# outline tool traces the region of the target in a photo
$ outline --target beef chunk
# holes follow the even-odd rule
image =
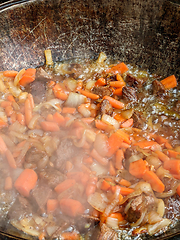
[[[67,160],[69,160],[77,155],[78,150],[74,145],[72,140],[67,138],[66,139],[62,139],[59,145],[57,150],[57,154],[56,167],[59,169],[63,170],[64,165]]]
[[[139,157],[143,157],[143,154],[138,151],[135,146],[130,147],[132,148],[127,148],[124,154],[125,159],[124,163],[124,167],[127,169],[129,169],[129,167],[130,163],[134,160],[129,158],[133,157],[131,156],[138,155]]]
[[[163,95],[166,91],[164,85],[159,81],[155,80],[152,82],[153,94],[160,96]]]
[[[147,196],[141,195],[135,198],[134,198],[131,204],[131,206],[127,213],[127,219],[130,223],[135,222],[139,219],[141,215],[145,208],[148,212],[149,211],[155,210],[156,206],[154,197],[152,196]]]
[[[28,90],[26,89],[27,91],[33,95],[34,101],[37,104],[46,100],[45,94],[46,92],[46,87],[45,82],[36,80],[34,81],[33,82],[29,84],[29,88]]]
[[[108,100],[105,99],[101,102],[97,115],[101,115],[102,116],[104,114],[112,115],[113,111],[113,108],[111,104],[110,104]]]
[[[134,112],[132,116],[133,120],[133,125],[134,127],[143,129],[145,127],[146,121],[145,117],[143,117],[142,113],[138,112]]]
[[[117,232],[110,228],[105,224],[103,223],[101,226],[101,233],[98,239],[99,240],[116,240],[118,239]]]
[[[148,78],[144,77],[139,78],[141,77],[136,77],[131,74],[127,74],[126,78],[126,82],[127,82],[129,86],[137,88],[141,88],[144,83],[145,83],[147,79]]]
[[[107,95],[107,96],[111,96],[113,93],[111,89],[107,86],[95,86],[92,90],[93,93],[99,95],[100,97],[101,98],[102,98]]]
[[[179,100],[175,102],[175,105],[174,110],[178,112],[179,114],[180,112],[180,100]]]
[[[134,88],[125,86],[125,87],[122,88],[122,97],[126,100],[130,101],[131,102],[136,102],[137,101],[136,90]]]
[[[52,79],[52,76],[47,73],[41,66],[39,69],[38,67],[36,71],[36,75],[35,79],[39,81],[45,81],[45,82]]]
[[[65,176],[64,174],[63,174],[59,171],[55,169],[45,169],[45,170],[40,172],[39,174],[40,180],[41,178],[43,182],[44,180],[50,188],[55,188],[60,182],[64,181],[66,177]]]
[[[41,213],[44,213],[45,211],[46,204],[48,199],[52,197],[52,189],[47,185],[40,181],[32,191],[31,194],[33,202],[35,202],[37,206]]]

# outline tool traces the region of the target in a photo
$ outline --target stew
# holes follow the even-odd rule
[[[1,176],[0,189],[0,222],[6,221],[16,228],[32,236],[36,236],[40,240],[61,237],[61,239],[95,239],[94,234],[95,229],[100,228],[99,235],[95,234],[97,239],[117,239],[125,234],[131,237],[141,234],[148,235],[158,235],[174,226],[180,217],[179,207],[180,201],[180,92],[176,76],[159,76],[122,62],[111,62],[104,53],[100,53],[98,60],[80,60],[57,63],[53,63],[50,49],[45,51],[46,65],[35,69],[31,68],[19,71],[9,70],[0,73],[0,172]]]

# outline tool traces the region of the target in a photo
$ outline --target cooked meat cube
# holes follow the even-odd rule
[[[38,67],[36,71],[36,75],[35,79],[39,81],[47,81],[52,79],[52,76],[47,73],[41,66],[39,69]]]
[[[29,87],[28,92],[31,93],[33,95],[34,101],[36,104],[40,104],[38,103],[45,101],[46,99],[45,95],[46,91],[46,85],[45,85],[46,83],[42,81],[35,80],[34,82],[33,80],[33,82],[29,84],[28,89]]]
[[[60,183],[66,179],[65,175],[61,173],[61,172],[57,170],[52,168],[53,169],[45,169],[45,170],[40,172],[39,175],[40,179],[45,180],[45,181],[50,188],[54,188]]]
[[[118,239],[117,232],[110,228],[105,224],[102,224],[101,227],[101,233],[98,239],[99,240],[116,240]]]
[[[180,100],[179,100],[175,102],[175,105],[174,110],[178,112],[179,114],[180,112]]]
[[[127,74],[126,78],[126,82],[127,82],[129,86],[137,88],[141,88],[144,83],[145,83],[147,79],[148,78],[144,77],[139,78],[141,77],[136,77],[131,74]]]
[[[31,194],[33,201],[34,202],[37,204],[38,210],[40,210],[41,213],[44,213],[45,211],[46,204],[48,199],[52,197],[52,189],[47,185],[40,181],[32,191]]]
[[[124,154],[125,159],[124,162],[124,166],[128,171],[130,163],[135,160],[135,161],[137,160],[136,156],[139,156],[139,160],[141,156],[142,158],[143,156],[143,154],[138,151],[135,146],[130,147],[132,148],[127,148]],[[133,157],[133,156],[135,156],[134,160]]]
[[[113,93],[111,89],[107,86],[97,86],[99,87],[95,86],[92,90],[93,93],[99,95],[100,97],[101,98],[102,98],[107,95],[107,96],[111,96]]]
[[[57,150],[57,154],[56,167],[61,170],[63,170],[63,167],[66,161],[69,160],[77,155],[78,150],[74,145],[72,140],[67,138],[62,140],[61,139],[59,146]]]
[[[147,196],[141,195],[137,197],[132,201],[131,206],[126,215],[127,219],[130,223],[135,222],[139,219],[142,213],[146,208],[148,212],[149,211],[155,210],[156,206],[155,202],[154,197],[150,196]]]
[[[101,115],[102,116],[104,114],[112,115],[113,111],[113,107],[112,106],[109,102],[108,100],[104,99],[100,104],[100,105],[97,115]]]
[[[145,117],[143,117],[142,113],[138,112],[134,112],[132,116],[133,120],[133,126],[139,128],[143,129],[145,127],[146,121]]]
[[[125,87],[122,88],[122,97],[127,100],[131,102],[136,102],[137,101],[136,90],[134,88],[125,86]]]
[[[163,95],[166,91],[166,90],[164,86],[160,81],[155,80],[152,82],[153,94],[155,94],[159,96]]]

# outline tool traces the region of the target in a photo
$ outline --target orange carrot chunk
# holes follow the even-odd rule
[[[104,78],[100,78],[96,81],[95,86],[102,86],[106,85],[106,80]]]
[[[118,64],[109,69],[106,70],[107,73],[114,73],[114,74],[118,73],[122,74],[126,72],[127,70],[128,72],[128,68],[126,64],[122,62]]]
[[[155,152],[160,160],[164,162],[165,161],[171,160],[170,159],[167,155],[162,152],[158,150],[155,151]]]
[[[175,76],[173,75],[170,76],[162,80],[161,81],[161,82],[164,86],[166,89],[170,89],[176,87],[177,85],[177,81]]]
[[[168,160],[170,161],[165,161],[163,166],[164,166],[165,169],[170,171],[170,173],[175,174],[180,174],[180,160]]]
[[[76,181],[73,179],[67,179],[57,185],[54,190],[58,193],[59,193],[59,194],[68,189],[76,184]]]
[[[105,99],[109,101],[112,106],[113,107],[119,109],[123,109],[124,107],[124,103],[121,102],[117,100],[112,97],[108,96],[104,96],[103,99]]]
[[[131,182],[129,182],[129,181],[125,179],[121,179],[119,182],[119,184],[124,186],[127,187],[131,186]]]
[[[14,186],[19,193],[23,196],[25,197],[29,197],[29,194],[32,189],[36,186],[36,184],[38,177],[36,173],[33,169],[25,169],[19,176],[16,181],[15,180]]]
[[[8,124],[1,119],[0,120],[0,129],[8,126]]]
[[[75,232],[63,232],[61,235],[61,239],[64,240],[79,240],[80,238],[79,234],[78,233],[74,231]]]
[[[104,179],[101,185],[101,190],[106,191],[108,191],[111,187],[111,185],[106,181]]]
[[[123,123],[122,123],[120,127],[123,128],[127,128],[132,126],[133,124],[133,118],[131,118],[127,120]]]
[[[48,199],[47,204],[47,213],[51,213],[55,211],[57,209],[58,205],[58,200],[56,199]]]
[[[180,184],[179,184],[176,190],[177,193],[180,197]]]
[[[104,157],[103,157],[94,149],[93,149],[90,154],[92,157],[102,165],[106,166],[108,163],[108,159]]]
[[[89,92],[85,90],[81,90],[80,88],[79,92],[83,95],[93,100],[95,100],[99,99],[99,95]]]
[[[35,77],[36,69],[34,69],[30,68],[26,70],[21,79],[19,82],[19,83],[21,86],[25,86],[30,83],[34,81],[35,79]]]
[[[54,122],[43,121],[45,122],[41,122],[41,126],[44,131],[49,131],[53,132],[58,131],[60,130],[58,124]]]
[[[0,135],[0,152],[1,154],[5,154],[5,153],[8,149],[2,137]]]
[[[7,151],[5,153],[8,163],[11,168],[16,169],[17,167],[15,160],[11,152],[7,149]]]
[[[3,72],[3,75],[6,77],[15,77],[18,73],[18,71],[11,70],[7,70]]]
[[[122,141],[118,135],[117,133],[114,133],[109,137],[108,142],[108,151],[107,156],[110,157],[118,150]]]
[[[165,187],[161,180],[158,177],[154,172],[150,171],[147,170],[144,174],[143,177],[144,180],[150,183],[151,186],[154,191],[162,193],[164,191]]]
[[[73,199],[61,199],[59,203],[61,210],[63,213],[71,217],[77,217],[75,216],[83,214],[84,210],[84,208],[82,204],[78,201]]]
[[[117,150],[115,158],[115,165],[116,169],[120,170],[124,168],[122,162],[124,158],[124,154],[122,150],[123,149],[118,149],[120,150]]]
[[[129,166],[129,170],[130,174],[138,178],[142,178],[145,173],[147,170],[147,166],[146,162],[142,159],[140,159],[134,162],[131,162]]]

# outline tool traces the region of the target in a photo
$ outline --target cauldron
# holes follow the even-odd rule
[[[125,62],[135,64],[144,69],[148,69],[152,73],[156,73],[166,77],[173,74],[178,78],[180,77],[180,6],[178,0],[166,1],[168,0],[110,0],[74,0],[13,0],[0,4],[0,71],[10,69],[19,70],[23,68],[36,67],[44,64],[44,49],[52,49],[53,61],[60,61],[79,58],[96,58],[101,51],[105,52],[109,59],[118,59]],[[0,239],[10,239],[23,238],[28,239],[27,235],[18,232],[5,224],[2,228]],[[175,228],[154,239],[168,239],[179,232],[180,226],[179,224]]]

